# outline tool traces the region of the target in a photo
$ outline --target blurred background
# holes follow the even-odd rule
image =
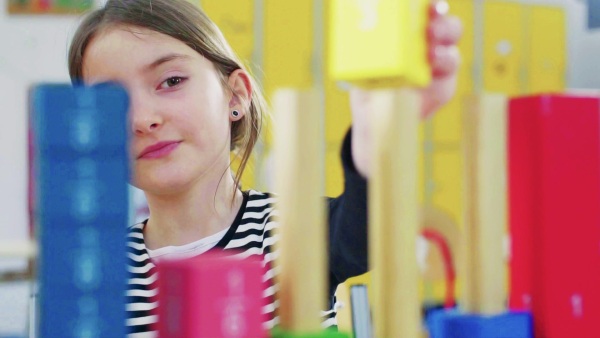
[[[488,92],[518,96],[532,93],[600,90],[600,31],[592,28],[596,17],[588,12],[588,2],[584,0],[449,0],[451,12],[462,19],[465,32],[460,44],[463,62],[459,74],[458,90],[455,99],[432,118],[422,123],[420,132],[424,154],[420,162],[422,170],[420,189],[426,221],[448,228],[461,229],[464,219],[461,100],[470,94]],[[327,76],[328,58],[327,40],[329,0],[193,0],[215,21],[236,51],[249,66],[269,97],[281,87],[316,88],[320,92],[326,142],[322,150],[326,165],[324,195],[335,196],[341,192],[343,180],[339,154],[340,143],[351,122],[347,94],[343,85],[332,80]],[[103,1],[81,0],[0,0],[0,246],[29,241],[30,225],[28,205],[28,147],[27,142],[28,90],[34,84],[44,82],[69,82],[66,57],[70,39],[84,11],[102,5]],[[25,334],[28,325],[29,297],[31,291],[29,265],[26,259],[2,257],[0,261],[0,335]],[[267,128],[243,180],[243,187],[269,191],[271,187],[270,155],[271,137]],[[432,261],[423,291],[425,300],[434,304],[443,300],[443,273],[434,271],[439,262]],[[141,193],[133,191],[136,197],[135,216],[142,219],[146,211]],[[353,279],[338,290],[343,300],[349,284],[369,282],[369,275]],[[348,314],[342,309],[340,315],[340,326],[349,326]]]

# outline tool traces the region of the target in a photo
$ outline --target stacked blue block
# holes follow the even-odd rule
[[[41,85],[32,91],[33,109],[31,118],[34,154],[35,214],[36,234],[40,248],[37,273],[39,296],[39,337],[124,337],[126,320],[125,297],[127,281],[126,258],[126,230],[129,219],[129,194],[127,185],[129,176],[127,119],[128,101],[126,92],[120,87],[113,85],[90,87],[73,87],[69,85]]]
[[[427,318],[427,322],[430,338],[533,338],[533,327],[531,314],[527,312],[509,312],[497,315],[490,316],[471,314],[466,314],[456,310],[439,310],[431,313]]]

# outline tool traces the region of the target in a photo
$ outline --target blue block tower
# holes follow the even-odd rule
[[[127,115],[129,101],[125,90],[115,85],[104,85],[92,87],[73,87],[69,85],[41,85],[32,91],[32,113],[31,118],[34,158],[33,165],[35,192],[35,230],[40,250],[39,254],[37,276],[39,295],[39,337],[125,337],[125,297],[127,279],[126,256],[126,230],[129,220],[129,202],[128,181],[129,177]]]

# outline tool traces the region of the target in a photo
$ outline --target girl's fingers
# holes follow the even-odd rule
[[[455,45],[451,45],[447,46],[443,45],[437,45],[432,48],[430,52],[430,61],[432,72],[433,77],[442,77],[456,73],[460,64],[460,55],[458,47]]]
[[[440,16],[431,20],[428,27],[428,37],[430,44],[452,45],[457,43],[462,35],[462,25],[460,19],[454,16]]]
[[[433,0],[431,4],[429,14],[430,14],[430,18],[435,18],[439,16],[443,16],[447,14],[449,10],[449,5],[447,1],[443,0]]]

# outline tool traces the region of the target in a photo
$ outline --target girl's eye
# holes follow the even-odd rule
[[[173,77],[169,78],[160,84],[159,87],[161,89],[165,89],[170,88],[176,86],[180,84],[185,80],[184,78],[175,76],[176,77]]]

